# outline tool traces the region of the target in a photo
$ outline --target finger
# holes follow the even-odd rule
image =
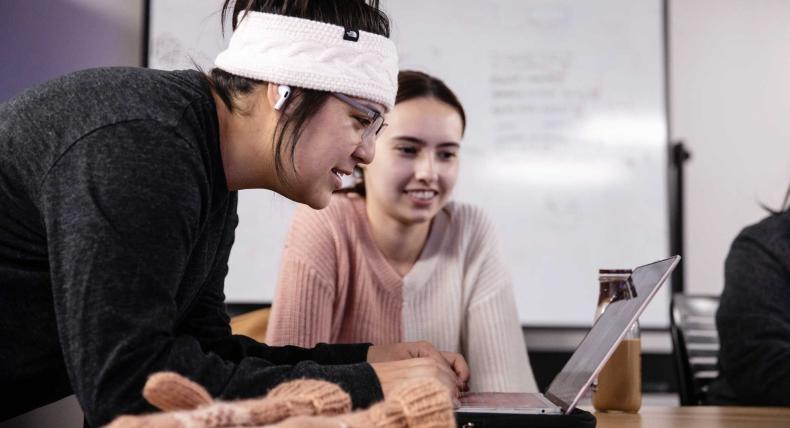
[[[441,352],[441,354],[449,366],[456,376],[456,382],[458,389],[462,392],[468,390],[469,368],[462,356],[458,354],[449,352]]]
[[[460,387],[459,386],[458,378],[456,374],[445,360],[438,362],[432,358],[424,358],[419,359],[426,364],[432,365],[435,369],[440,371],[450,379],[451,379],[456,388]]]
[[[450,352],[442,352],[441,354],[451,367],[458,377],[463,384],[467,383],[470,377],[470,370],[468,365],[463,356],[459,354]]]
[[[419,357],[426,357],[432,359],[441,365],[446,366],[448,369],[453,370],[447,359],[429,342],[418,342],[417,344]]]
[[[435,373],[434,379],[435,377],[440,383],[446,387],[451,397],[460,397],[460,392],[457,385],[454,374],[450,374],[442,370],[433,372]]]
[[[422,366],[423,370],[429,370],[431,374],[431,377],[437,378],[441,382],[448,388],[453,396],[460,396],[460,386],[456,374],[445,364],[437,364],[435,360],[423,357],[425,358],[414,359]]]

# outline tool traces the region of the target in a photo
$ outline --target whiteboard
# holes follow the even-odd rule
[[[524,324],[540,326],[590,326],[597,298],[597,269],[602,268],[630,268],[669,256],[668,155],[662,0],[498,0],[480,1],[392,0],[381,5],[393,22],[392,37],[398,47],[401,67],[423,70],[441,78],[457,93],[467,112],[468,125],[461,152],[461,172],[454,199],[482,206],[495,223],[512,275],[520,318]],[[270,191],[239,191],[239,223],[226,284],[228,302],[260,302],[272,300],[284,240],[295,204]],[[163,69],[193,68],[193,61],[206,71],[229,38],[220,36],[218,0],[150,0],[148,66]],[[659,328],[668,326],[669,283],[641,317],[643,325]]]

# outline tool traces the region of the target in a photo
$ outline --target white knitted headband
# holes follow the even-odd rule
[[[240,21],[231,38],[228,48],[217,56],[215,63],[217,67],[231,74],[269,82],[316,90],[337,92],[383,104],[389,111],[394,105],[397,89],[398,57],[394,43],[386,37],[363,31],[305,19],[259,12],[241,12],[239,16]]]

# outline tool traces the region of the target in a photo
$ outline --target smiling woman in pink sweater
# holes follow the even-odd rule
[[[288,236],[266,339],[269,344],[311,346],[321,342],[336,343],[369,342],[377,344],[422,340],[430,342],[439,350],[463,353],[471,367],[470,389],[474,391],[532,392],[537,390],[526,352],[509,275],[501,254],[493,226],[480,208],[449,200],[457,180],[465,117],[463,107],[449,88],[440,80],[420,72],[402,71],[394,110],[385,117],[388,123],[377,138],[375,161],[356,173],[358,182],[352,192],[333,195],[329,208],[317,212],[303,206],[297,210]]]

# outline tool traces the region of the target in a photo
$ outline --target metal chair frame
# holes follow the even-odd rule
[[[719,301],[718,296],[693,295],[675,293],[672,298],[670,309],[670,329],[673,346],[673,351],[681,405],[701,405],[707,403],[707,386],[718,376],[718,356],[719,342],[715,324],[715,314]]]

